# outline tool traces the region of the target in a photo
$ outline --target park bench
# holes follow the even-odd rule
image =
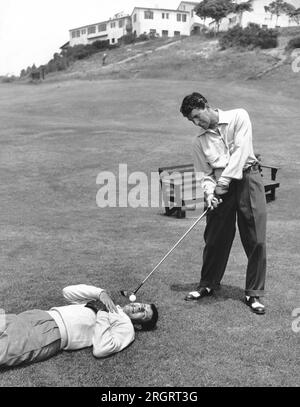
[[[165,215],[170,216],[174,215],[178,218],[184,218],[186,215],[186,210],[195,208],[197,204],[203,203],[204,199],[203,191],[196,180],[193,163],[175,166],[161,167],[158,169],[162,194],[165,207]],[[260,170],[264,185],[267,203],[268,202],[275,200],[276,188],[279,188],[280,184],[276,179],[277,172],[279,167],[264,165],[260,164]]]

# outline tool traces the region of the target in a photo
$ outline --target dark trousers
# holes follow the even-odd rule
[[[215,209],[207,214],[207,222],[204,234],[205,246],[203,254],[203,263],[199,287],[217,288],[222,280],[225,271],[236,230],[236,218],[238,225],[241,239],[248,261],[246,276],[245,294],[251,296],[263,296],[264,290],[266,270],[266,201],[264,188],[259,170],[254,167],[243,172],[243,180],[232,180],[228,193],[222,196],[223,202]]]

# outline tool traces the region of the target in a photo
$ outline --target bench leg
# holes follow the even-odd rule
[[[176,213],[177,218],[181,219],[186,217],[186,211],[181,208],[177,208],[177,215]]]
[[[270,198],[272,201],[275,200],[275,189],[274,187],[271,191],[271,195],[270,193],[271,197]]]

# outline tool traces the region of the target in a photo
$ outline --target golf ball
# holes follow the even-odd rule
[[[132,293],[129,297],[129,299],[132,303],[133,302],[136,300],[136,296],[133,294]]]

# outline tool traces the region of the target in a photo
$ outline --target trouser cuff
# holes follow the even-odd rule
[[[245,293],[245,295],[248,296],[254,296],[263,297],[265,295],[265,291],[263,290],[247,290],[246,288]]]

